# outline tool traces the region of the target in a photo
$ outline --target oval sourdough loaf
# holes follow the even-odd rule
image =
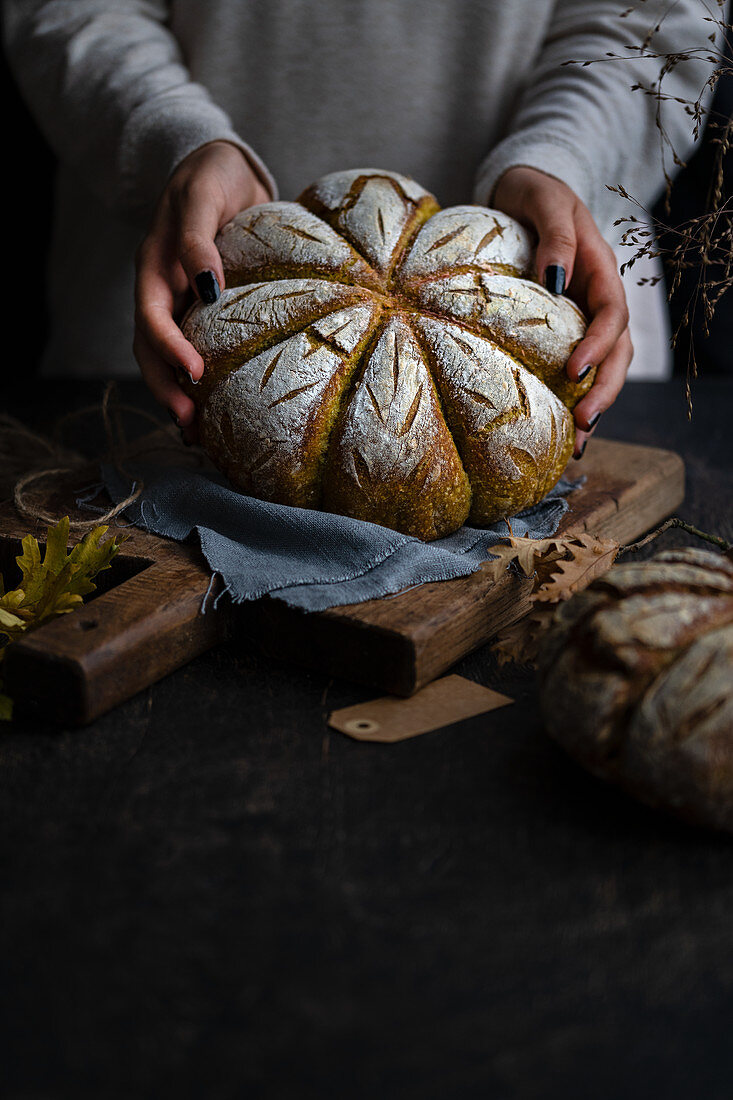
[[[329,174],[308,188],[296,202],[272,202],[245,210],[224,227],[218,239],[227,285],[216,304],[195,304],[184,319],[183,331],[206,361],[202,383],[186,389],[198,407],[201,442],[214,462],[242,492],[275,502],[322,509],[370,521],[428,540],[446,535],[465,523],[486,524],[535,504],[557,482],[574,446],[574,425],[569,411],[593,382],[592,371],[580,386],[569,382],[563,367],[585,329],[583,314],[566,298],[553,296],[532,279],[533,243],[524,228],[502,213],[476,206],[439,207],[435,198],[411,179],[386,171],[363,169]]]
[[[547,731],[582,765],[601,777],[616,783],[641,800],[697,823],[733,831],[733,564],[721,554],[695,548],[663,551],[649,561],[617,565],[559,608],[540,655],[541,700]]]

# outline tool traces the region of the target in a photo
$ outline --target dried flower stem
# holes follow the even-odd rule
[[[733,552],[733,545],[722,538],[704,531],[676,517],[671,517],[659,527],[639,541],[622,547],[619,552],[618,557],[628,552],[637,550],[654,540],[660,535],[669,529],[678,528],[715,545],[725,553]]]
[[[712,318],[722,297],[733,285],[733,199],[725,194],[725,158],[733,147],[733,118],[720,115],[713,117],[703,101],[713,94],[721,78],[733,76],[730,46],[733,35],[733,24],[727,22],[725,0],[700,0],[704,20],[712,26],[705,45],[664,53],[653,49],[655,38],[665,16],[651,27],[641,44],[627,46],[624,53],[608,53],[605,58],[567,64],[595,64],[643,58],[660,62],[655,80],[634,84],[631,89],[656,100],[655,119],[666,186],[664,204],[665,215],[669,218],[674,180],[669,161],[678,169],[686,166],[674,147],[663,122],[662,105],[669,101],[681,103],[692,121],[692,138],[697,141],[705,128],[707,140],[714,147],[713,168],[704,213],[675,226],[657,218],[620,184],[607,188],[635,206],[640,213],[616,220],[615,225],[626,225],[620,244],[636,249],[630,259],[620,266],[622,275],[642,258],[661,259],[669,275],[668,299],[680,290],[685,273],[694,270],[697,276],[672,337],[672,348],[679,346],[684,330],[690,333],[686,378],[686,394],[689,417],[692,410],[691,380],[697,376],[693,334],[694,323],[701,320],[703,336],[709,335]],[[665,93],[664,79],[678,66],[691,61],[709,62],[711,69],[696,100],[683,100]],[[624,19],[639,9],[645,0],[637,1],[620,15]],[[654,285],[660,277],[639,279],[639,285]]]

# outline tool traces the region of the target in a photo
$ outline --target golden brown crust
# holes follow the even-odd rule
[[[299,203],[329,225],[343,238],[363,254],[377,276],[380,289],[387,290],[392,274],[421,226],[440,209],[435,197],[410,180],[392,173],[364,170],[335,175],[343,176],[345,185],[333,189],[327,185],[328,177],[313,184],[298,197]]]
[[[256,206],[241,212],[221,230],[215,241],[222,258],[226,287],[236,287],[263,280],[298,279],[307,271],[309,276],[379,290],[383,282],[370,266],[344,238],[299,203],[289,202],[274,202]]]
[[[615,783],[637,798],[697,823],[733,830],[733,678],[733,566],[720,555],[694,548],[661,553],[649,562],[618,565],[560,608],[540,658],[541,700],[547,731],[579,762],[600,777]]]
[[[466,521],[485,525],[536,504],[557,481],[573,449],[574,425],[569,410],[592,383],[592,372],[580,385],[569,382],[563,367],[585,329],[581,313],[566,299],[550,295],[532,280],[533,243],[522,226],[500,213],[470,206],[441,211],[434,197],[410,179],[391,173],[365,169],[329,175],[305,190],[297,203],[269,203],[240,213],[218,236],[229,284],[214,305],[195,304],[184,319],[183,332],[205,359],[205,374],[200,386],[183,385],[199,409],[202,441],[213,460],[241,490],[276,502],[334,510],[430,540],[449,533]]]
[[[471,486],[441,411],[435,385],[406,317],[388,316],[371,347],[366,352],[351,402],[342,409],[326,461],[322,507],[331,511],[374,522],[429,540],[447,535],[465,523],[471,504]]]

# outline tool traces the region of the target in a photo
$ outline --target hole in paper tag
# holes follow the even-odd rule
[[[354,719],[343,723],[343,732],[356,736],[362,736],[375,733],[381,729],[380,724],[373,720],[364,718],[362,719]]]
[[[454,674],[432,682],[408,699],[386,696],[332,712],[328,721],[329,726],[358,740],[388,743],[404,740],[457,722],[462,720],[512,703],[513,699]]]

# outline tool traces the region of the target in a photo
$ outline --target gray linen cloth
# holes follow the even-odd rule
[[[475,572],[490,556],[489,547],[510,534],[506,521],[482,529],[465,526],[449,536],[429,543],[372,523],[324,512],[268,503],[236,492],[222,475],[176,467],[159,469],[140,468],[145,490],[124,513],[133,524],[162,536],[183,541],[195,532],[213,576],[219,575],[233,601],[253,600],[268,594],[292,606],[311,611],[366,601],[428,582],[452,579]],[[582,483],[563,478],[539,504],[511,518],[512,534],[540,539],[553,535],[569,506],[565,497]],[[130,494],[131,484],[111,466],[102,466],[103,483],[115,503]]]

